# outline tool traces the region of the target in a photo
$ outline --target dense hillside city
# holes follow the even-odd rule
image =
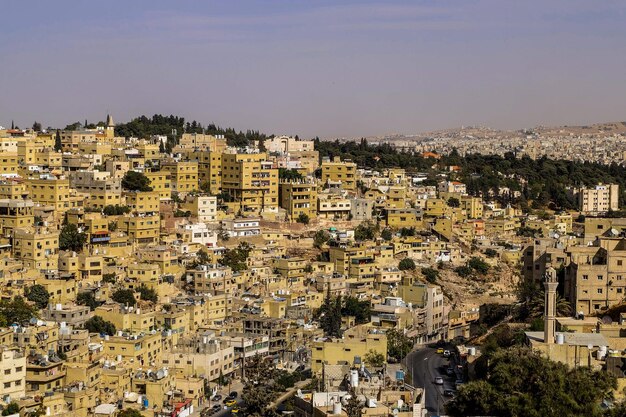
[[[468,132],[406,143],[386,140],[328,141],[237,130],[171,116],[142,116],[117,126],[110,114],[104,121],[67,124],[66,128],[21,127],[0,128],[0,369],[0,408],[8,416],[149,417],[216,416],[385,417],[466,416],[620,416],[626,414],[626,213],[626,168],[623,163],[623,128],[597,128],[561,145],[564,129],[529,129],[521,139],[475,139]]]

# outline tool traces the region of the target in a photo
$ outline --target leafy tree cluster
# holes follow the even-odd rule
[[[365,354],[364,359],[365,363],[373,367],[379,367],[383,366],[386,361],[386,359],[383,354],[380,353],[373,350],[370,350]]]
[[[253,356],[253,357],[246,359],[245,368],[244,388],[242,394],[242,399],[245,405],[245,415],[253,417],[273,417],[278,415],[267,407],[282,392],[291,387],[299,380],[303,379],[301,374],[297,373],[289,373],[286,371],[277,369],[272,363],[265,358],[258,355]]]
[[[25,290],[25,295],[28,300],[35,303],[38,309],[43,309],[47,307],[49,303],[50,297],[49,293],[44,286],[39,284],[35,284]]]
[[[302,213],[298,216],[297,221],[297,222],[302,224],[307,225],[310,223],[310,218],[307,214],[303,213]]]
[[[402,237],[409,237],[414,236],[416,235],[416,231],[414,227],[409,227],[411,228],[402,227],[399,232]]]
[[[409,353],[410,353],[413,347],[413,342],[403,333],[395,329],[391,329],[386,332],[387,340],[387,353],[389,357],[399,361],[405,357]]]
[[[239,272],[247,269],[247,260],[252,249],[252,247],[246,242],[242,242],[235,248],[231,249],[227,249],[222,257],[218,262],[221,265],[229,267],[235,272]]]
[[[18,414],[20,409],[19,404],[16,402],[12,401],[6,406],[2,412],[2,416],[7,416],[15,414]]]
[[[137,290],[140,294],[140,299],[145,301],[149,301],[155,303],[158,301],[158,296],[155,290],[144,285],[140,285],[137,289]]]
[[[122,215],[130,212],[131,210],[132,209],[128,206],[114,205],[108,205],[103,208],[103,214],[108,216],[111,215]]]
[[[28,321],[32,318],[38,316],[38,309],[28,303],[20,296],[16,296],[11,300],[0,300],[0,328],[15,323],[23,323]]]
[[[390,228],[386,228],[381,232],[381,236],[385,241],[389,241],[393,239],[393,232]]]
[[[405,258],[400,261],[399,264],[398,268],[402,271],[410,270],[412,271],[416,269],[416,265],[412,258]]]
[[[128,171],[122,179],[121,184],[124,189],[132,191],[139,191],[143,192],[148,191],[152,191],[151,183],[147,176],[140,172],[132,171]]]
[[[134,291],[130,289],[118,289],[111,295],[111,299],[116,302],[119,303],[130,306],[134,306],[137,301],[134,295]]]
[[[330,292],[327,292],[325,299],[321,307],[317,310],[315,315],[318,319],[321,327],[327,336],[337,337],[341,337],[341,318],[344,316],[354,316],[356,324],[361,324],[368,323],[371,318],[371,303],[367,300],[360,300],[355,297],[350,296],[344,297],[339,296],[335,297],[331,296]]]
[[[174,217],[178,217],[176,218],[182,217],[186,218],[191,217],[192,214],[191,211],[186,211],[178,209],[173,213]]]
[[[328,231],[324,230],[318,230],[315,234],[313,240],[314,238],[314,247],[319,248],[330,240],[331,237]]]
[[[372,240],[375,238],[377,230],[377,225],[369,221],[365,221],[357,226],[354,231],[355,241],[361,241]]]
[[[77,225],[68,223],[63,226],[60,232],[59,237],[59,248],[62,250],[69,250],[78,252],[82,251],[83,247],[87,240],[87,236],[83,233],[79,231]]]
[[[88,306],[91,310],[95,310],[101,303],[97,301],[93,292],[89,291],[85,292],[82,292],[78,293],[76,301],[78,305]]]
[[[431,268],[423,268],[422,267],[421,272],[429,283],[436,283],[439,276],[439,271],[435,269]]]
[[[329,290],[327,293],[324,302],[316,312],[315,316],[318,318],[320,326],[324,331],[325,335],[332,337],[341,337],[341,320],[342,316],[341,312],[342,308],[342,304],[341,297],[332,297]]]
[[[112,322],[104,320],[101,316],[94,316],[85,322],[85,327],[89,332],[94,333],[105,334],[110,335],[114,335],[116,331],[115,325]]]
[[[297,170],[295,169],[279,168],[279,179],[284,180],[290,181],[295,180],[301,180],[304,178],[301,173]]]
[[[316,139],[315,147],[319,152],[321,158],[339,156],[344,159],[351,159],[360,166],[378,169],[396,167],[432,173],[431,168],[436,162],[440,167],[456,165],[461,168],[457,179],[465,183],[469,194],[476,196],[491,196],[497,201],[504,204],[511,203],[524,209],[528,208],[529,201],[533,201],[534,208],[547,207],[558,209],[576,209],[577,203],[567,187],[591,186],[601,183],[615,183],[621,186],[620,204],[626,203],[626,167],[615,163],[608,165],[598,163],[548,159],[544,157],[534,160],[525,155],[518,159],[512,151],[502,156],[473,154],[461,156],[455,151],[442,156],[440,160],[426,159],[419,154],[396,150],[388,144],[370,145],[363,138],[360,142],[321,141]],[[521,196],[515,197],[511,194],[501,194],[499,190],[505,187],[514,192],[520,192]]]
[[[177,143],[183,133],[195,133],[217,135],[223,135],[230,146],[246,146],[255,141],[263,142],[266,138],[271,137],[253,130],[247,130],[246,132],[238,131],[232,128],[222,128],[213,124],[205,126],[196,121],[186,122],[185,118],[171,115],[167,116],[156,114],[150,118],[144,115],[136,118],[127,123],[118,124],[115,128],[115,132],[117,136],[129,137],[148,138],[154,135],[162,135],[168,137],[166,151],[170,152],[172,147]]]
[[[490,358],[484,379],[467,383],[459,391],[457,396],[445,405],[447,413],[452,416],[485,415],[536,417],[550,415],[575,416],[602,416],[603,413],[599,405],[600,401],[610,397],[610,391],[617,386],[615,378],[602,371],[594,371],[587,367],[569,368],[561,363],[553,362],[528,348],[515,346],[510,348],[497,350]]]
[[[489,264],[479,257],[472,257],[467,263],[466,265],[455,268],[454,271],[461,277],[468,277],[475,273],[482,275],[487,274],[490,268]]]
[[[352,296],[348,296],[342,299],[340,296],[340,302],[342,302],[341,314],[344,316],[355,316],[355,324],[362,324],[370,322],[371,318],[371,303],[367,300],[360,300],[357,298]]]

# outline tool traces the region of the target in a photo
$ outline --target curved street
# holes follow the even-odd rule
[[[406,358],[407,367],[412,377],[412,385],[416,387],[421,387],[425,388],[426,394],[425,402],[430,416],[436,416],[445,414],[445,403],[452,398],[446,397],[443,394],[446,389],[455,389],[456,375],[450,376],[446,376],[446,368],[451,365],[455,365],[454,357],[446,358],[441,354],[436,354],[436,348],[426,347],[422,347],[408,354]],[[443,377],[443,385],[436,385],[434,382],[436,377]],[[451,347],[445,347],[446,350]]]

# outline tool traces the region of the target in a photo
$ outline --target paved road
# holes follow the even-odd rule
[[[449,360],[442,355],[436,353],[436,349],[428,347],[424,347],[410,353],[407,357],[407,366],[411,373],[412,377],[413,386],[426,388],[426,396],[425,403],[431,417],[445,413],[445,403],[450,399],[443,396],[444,389],[454,389],[456,376],[447,376],[445,371],[448,366],[454,364],[452,359]],[[435,377],[440,376],[444,379],[444,386],[434,384]]]

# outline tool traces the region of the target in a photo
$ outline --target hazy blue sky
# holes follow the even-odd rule
[[[62,126],[75,120],[103,120],[108,110],[118,122],[143,114],[165,113],[242,129],[253,128],[269,133],[329,137],[407,133],[472,124],[482,124],[500,128],[516,128],[545,124],[568,124],[626,120],[626,2],[622,0],[521,0],[363,1],[193,1],[123,0],[117,1],[1,0],[0,9],[0,124],[7,126],[13,118],[22,128],[37,120],[45,126]]]

